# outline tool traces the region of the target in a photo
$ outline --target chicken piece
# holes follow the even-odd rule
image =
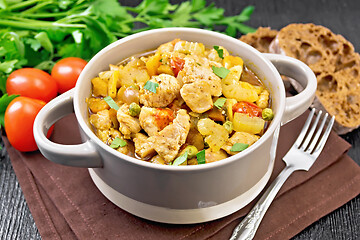
[[[151,156],[155,154],[155,151],[153,147],[153,142],[151,141],[149,141],[149,136],[148,138],[145,134],[139,133],[137,133],[133,139],[134,144],[135,148],[135,153],[141,158],[146,158],[147,156]]]
[[[210,95],[215,96],[219,96],[222,94],[221,79],[216,75],[214,73],[210,65],[210,61],[205,58],[201,58],[193,56],[189,56],[184,58],[185,62],[183,69],[178,73],[177,78],[182,84],[192,83],[198,81],[204,81],[208,83],[209,87],[208,91],[209,91]],[[221,64],[216,64],[221,67]]]
[[[132,134],[138,133],[141,129],[140,123],[138,118],[133,117],[129,115],[129,105],[125,104],[123,104],[119,109],[117,112],[117,117],[119,124],[119,129],[122,134],[123,134],[125,139],[130,139]]]
[[[149,136],[153,136],[154,135],[163,129],[168,125],[173,122],[174,118],[172,109],[166,108],[156,108],[142,107],[141,110],[139,117],[140,124],[141,126]]]
[[[174,160],[178,153],[181,146],[185,143],[188,133],[190,129],[190,117],[184,109],[178,111],[177,115],[172,124],[167,126],[157,134],[148,139],[153,142],[153,146],[156,152],[168,163]]]
[[[239,152],[234,152],[230,151],[230,150],[235,143],[241,143],[248,144],[249,146],[256,142],[260,137],[257,135],[252,134],[245,132],[235,132],[232,137],[230,137],[227,141],[221,148],[231,155],[234,155]]]
[[[221,150],[217,151],[212,151],[210,148],[205,150],[205,159],[206,163],[208,163],[218,161],[227,158],[228,156],[225,151]]]
[[[140,92],[140,103],[147,107],[165,107],[169,104],[179,95],[180,87],[179,83],[175,77],[167,74],[161,74],[157,76],[153,76],[150,81],[155,82],[153,83],[158,83],[159,85],[156,89],[156,93],[154,93],[146,89],[142,88]]]
[[[92,114],[90,117],[90,122],[95,128],[99,130],[103,130],[110,129],[112,126],[112,122],[110,116],[109,110],[105,109],[100,111],[95,114]]]
[[[189,108],[194,112],[199,113],[203,113],[212,108],[213,107],[213,103],[210,91],[211,86],[207,82],[203,80],[200,80],[195,82],[187,84],[184,84],[180,91],[181,96],[184,100]]]
[[[102,142],[106,143],[107,144],[111,144],[112,140],[116,138],[117,137],[121,138],[122,136],[122,134],[117,130],[113,128],[109,128],[109,129],[102,130],[98,129],[96,130],[96,134]]]

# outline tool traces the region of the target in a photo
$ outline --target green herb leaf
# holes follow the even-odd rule
[[[123,147],[127,145],[127,142],[124,140],[118,137],[116,137],[112,142],[110,146],[112,148],[116,149],[120,147]]]
[[[5,73],[9,73],[13,71],[15,67],[15,64],[19,61],[15,59],[16,60],[12,60],[3,62],[0,63],[0,71],[4,72]]]
[[[227,69],[223,67],[220,67],[212,66],[212,69],[215,74],[219,77],[223,79],[226,78],[226,77],[230,71]]]
[[[203,149],[203,150],[197,153],[196,155],[198,164],[204,164],[206,163],[205,154],[205,149]]]
[[[19,96],[20,95],[12,95],[4,94],[0,99],[0,126],[4,127],[4,115],[7,107],[12,100]]]
[[[48,52],[53,53],[54,49],[54,48],[51,41],[50,40],[46,32],[41,32],[37,34],[36,34],[34,38],[39,41],[42,47],[48,51]]]
[[[213,46],[213,47],[217,52],[219,57],[222,59],[224,58],[223,55],[224,53],[222,48],[221,50],[219,46]]]
[[[149,80],[149,81],[146,82],[144,86],[144,89],[146,89],[154,93],[156,93],[156,88],[159,87],[159,84],[155,82],[153,82]]]
[[[226,98],[219,98],[215,101],[214,106],[217,107],[219,109],[221,109],[224,105],[226,101]]]
[[[105,97],[104,99],[109,106],[117,111],[119,110],[119,107],[113,99],[109,96]]]
[[[181,164],[187,160],[188,155],[188,151],[184,151],[186,152],[174,160],[172,165],[177,166],[181,165]]]
[[[249,147],[249,144],[239,143],[235,143],[230,150],[230,151],[235,152],[240,152],[244,150]]]
[[[34,51],[38,51],[41,47],[41,45],[39,41],[37,39],[27,38],[24,42],[30,45],[30,46]]]

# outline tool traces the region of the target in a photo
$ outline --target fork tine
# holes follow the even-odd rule
[[[313,153],[316,157],[319,155],[324,147],[329,135],[330,135],[331,130],[335,120],[335,116],[332,116],[328,125],[319,143]]]
[[[315,112],[315,108],[313,108],[309,114],[309,115],[299,135],[297,139],[296,140],[294,146],[295,144],[298,148],[300,146],[310,125],[310,124]]]
[[[306,138],[300,147],[303,151],[305,151],[309,144],[315,131],[317,125],[321,116],[322,112],[321,110],[320,110],[315,120],[315,121],[312,126],[306,137]]]
[[[328,117],[328,113],[326,113],[322,121],[320,126],[317,131],[309,146],[307,150],[307,152],[311,153],[315,148],[319,138],[325,125],[326,121]]]

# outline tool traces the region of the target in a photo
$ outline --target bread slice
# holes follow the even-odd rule
[[[266,53],[270,52],[269,51],[269,46],[270,44],[276,36],[278,32],[277,30],[274,30],[268,27],[260,27],[255,31],[257,32],[247,34],[240,37],[240,40],[252,46],[261,52]]]
[[[310,23],[306,24],[291,24],[281,29],[268,48],[270,52],[282,54],[299,59],[308,65],[313,71],[317,77],[318,85],[316,96],[313,106],[324,110],[336,117],[335,131],[339,134],[344,134],[353,130],[360,126],[360,55],[354,51],[353,45],[340,35],[335,34],[325,27]],[[302,90],[299,85],[294,84],[298,91]]]

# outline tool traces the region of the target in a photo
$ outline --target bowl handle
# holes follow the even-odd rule
[[[276,67],[279,73],[292,78],[300,83],[304,88],[301,92],[294,96],[286,97],[285,109],[281,124],[283,125],[299,116],[309,108],[312,103],[314,99],[317,86],[317,80],[312,70],[305,64],[297,59],[277,54],[264,53],[263,55]]]
[[[56,163],[70,166],[91,168],[98,167],[102,167],[103,163],[101,158],[93,145],[89,140],[83,143],[74,145],[65,145],[52,142],[45,136],[51,126],[58,120],[67,115],[73,112],[73,101],[74,89],[72,89],[55,98],[44,106],[40,111],[35,119],[33,130],[35,140],[41,153],[48,159]]]

